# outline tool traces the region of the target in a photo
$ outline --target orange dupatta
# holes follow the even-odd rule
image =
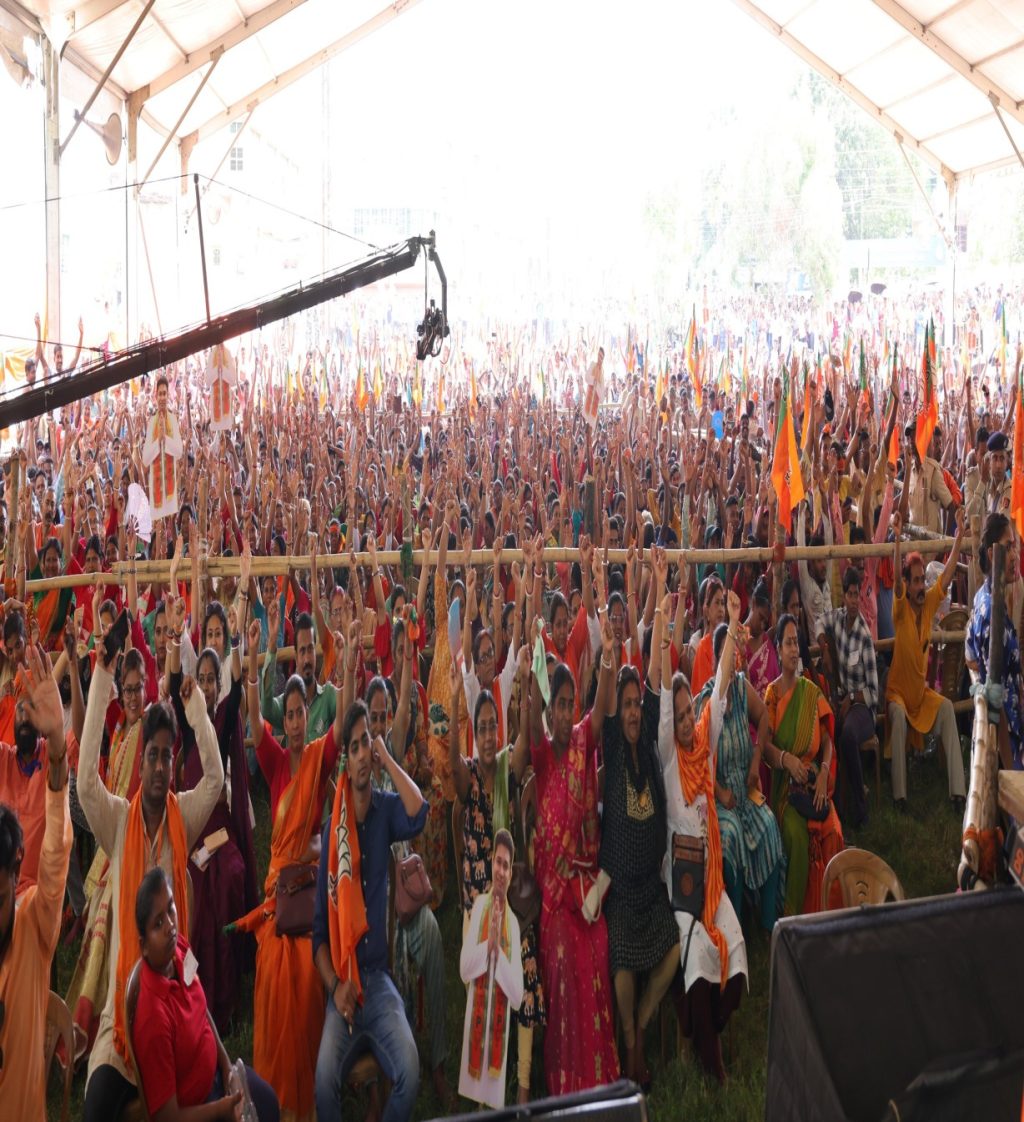
[[[137,889],[148,869],[149,846],[142,810],[140,790],[129,805],[122,859],[118,910],[119,940],[115,994],[114,1023],[114,1045],[123,1061],[128,1063],[124,1016],[124,991],[131,969],[138,956],[135,917],[135,897]],[[181,930],[188,932],[187,858],[188,854],[184,825],[176,795],[168,792],[165,819],[172,850],[173,872],[173,893]],[[157,836],[156,852],[162,853],[164,823]]]
[[[706,684],[710,680],[715,669],[715,664],[713,652],[713,636],[709,633],[705,633],[701,639],[694,656],[690,685],[693,697],[697,697]]]
[[[724,885],[721,845],[713,780],[710,762],[710,726],[711,704],[707,704],[695,727],[693,748],[688,752],[676,741],[676,752],[680,781],[685,800],[691,806],[701,793],[705,793],[707,809],[707,853],[703,910],[701,920],[709,936],[719,951],[721,966],[721,985],[726,985],[728,978],[728,949],[725,935],[716,927],[714,922]]]
[[[353,981],[359,1001],[363,1000],[356,951],[359,941],[367,932],[368,925],[361,883],[361,856],[352,799],[351,779],[346,769],[338,778],[332,812],[329,838],[328,863],[328,892],[329,898],[328,919],[332,965],[339,979]]]
[[[280,797],[272,830],[270,859],[265,885],[265,901],[235,923],[237,930],[255,932],[264,920],[276,915],[276,890],[279,874],[285,866],[296,863],[306,850],[316,822],[319,808],[316,796],[320,781],[326,734],[305,746],[298,770]]]

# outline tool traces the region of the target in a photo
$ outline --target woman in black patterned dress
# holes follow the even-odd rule
[[[665,798],[658,747],[659,692],[649,687],[644,691],[636,668],[625,664],[618,673],[616,715],[604,720],[602,742],[605,773],[600,866],[612,881],[604,907],[608,931],[610,965],[627,1051],[624,1074],[644,1086],[651,1082],[643,1051],[643,1033],[672,981],[679,964],[679,933],[661,874],[667,834]],[[654,555],[660,602],[668,567],[659,551]],[[646,990],[637,1002],[637,973],[649,973]]]

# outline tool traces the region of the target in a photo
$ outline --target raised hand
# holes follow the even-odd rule
[[[248,636],[248,648],[250,652],[258,651],[261,639],[261,625],[257,619],[253,619],[249,625],[247,636]]]
[[[276,594],[266,606],[269,642],[270,646],[276,650],[279,635],[280,617],[280,607],[277,595]]]
[[[179,694],[183,706],[187,711],[188,704],[196,689],[196,683],[193,676],[189,675],[183,679],[180,687]]]
[[[614,632],[607,612],[603,612],[600,617],[601,625],[602,660],[611,663],[615,645]]]
[[[26,650],[26,664],[24,701],[30,718],[38,734],[55,743],[63,743],[63,708],[58,688],[51,674],[49,658],[40,645],[29,645]],[[56,758],[51,755],[51,762],[56,762]]]
[[[662,548],[655,546],[652,550],[652,562],[658,587],[663,588],[667,587],[668,573],[669,568],[666,553]]]
[[[250,578],[252,562],[252,555],[251,546],[247,535],[243,545],[240,560],[240,581],[243,591],[247,590]]]
[[[730,626],[733,630],[739,621],[741,604],[737,593],[730,588],[727,593],[727,607]]]

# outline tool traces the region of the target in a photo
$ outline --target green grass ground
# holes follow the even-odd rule
[[[682,1054],[678,1053],[674,1017],[667,1020],[667,1065],[662,1063],[658,1021],[648,1029],[647,1056],[655,1080],[648,1105],[653,1119],[757,1119],[764,1115],[768,1013],[769,937],[748,930],[749,989],[722,1042],[730,1081],[721,1089],[702,1078],[685,1041]],[[894,868],[910,898],[952,891],[959,859],[960,827],[946,798],[945,780],[934,758],[911,763],[909,777],[911,808],[907,817],[893,811],[887,785],[883,779],[883,806],[876,808],[872,791],[870,826],[846,839],[848,845],[858,845],[882,856]],[[458,977],[458,950],[461,945],[461,920],[451,877],[447,894],[438,916],[447,956],[447,1030],[450,1043],[447,1071],[450,1084],[456,1088],[466,992]],[[269,814],[265,797],[256,796],[256,845],[260,860],[260,884],[265,871],[269,844]],[[225,1044],[230,1055],[252,1060],[252,1023],[247,1020],[239,1022]],[[428,1120],[442,1113],[425,1067],[415,1118]],[[61,994],[66,993],[78,950],[77,945],[58,951],[58,981]],[[84,1071],[73,1083],[70,1118],[80,1117],[84,1086]],[[543,1094],[539,1032],[535,1040],[533,1091],[538,1098]],[[51,1079],[48,1107],[49,1122],[60,1119],[57,1078]],[[365,1104],[354,1100],[345,1104],[342,1116],[359,1121],[365,1113]],[[240,1002],[241,1009],[252,1009],[252,978],[247,978]],[[421,1057],[430,1055],[426,1034],[418,1034]],[[460,1100],[460,1109],[469,1110],[471,1105]],[[510,1057],[509,1070],[514,1072],[514,1059]]]

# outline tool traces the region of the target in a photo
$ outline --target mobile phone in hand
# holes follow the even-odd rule
[[[130,624],[130,612],[124,607],[111,627],[104,639],[106,658],[108,665],[112,664],[118,654],[123,648],[129,632]]]

